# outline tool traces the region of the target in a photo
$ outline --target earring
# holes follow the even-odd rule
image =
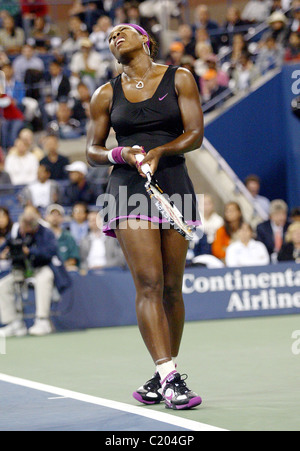
[[[150,50],[149,46],[144,42],[143,44],[143,48],[145,52],[149,57],[151,53]]]

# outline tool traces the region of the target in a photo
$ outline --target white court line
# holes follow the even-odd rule
[[[15,377],[0,373],[0,381],[7,382],[13,384],[59,396],[76,400],[92,404],[114,409],[132,414],[134,414],[173,425],[193,431],[226,431],[226,430],[192,420],[174,416],[166,413],[155,411],[147,410],[144,408],[131,405],[124,403],[106,399],[84,394],[60,388]]]

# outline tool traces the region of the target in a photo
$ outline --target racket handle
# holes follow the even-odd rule
[[[144,174],[149,178],[147,179],[151,178],[152,175],[150,165],[146,163],[147,164],[141,165],[141,169]],[[144,160],[144,156],[141,154],[136,154],[135,156],[137,161],[140,163]],[[137,147],[139,146],[134,146]]]

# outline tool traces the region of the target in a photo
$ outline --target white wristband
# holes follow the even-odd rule
[[[113,164],[116,164],[116,162],[113,158],[112,153],[113,153],[113,149],[109,151],[107,155],[108,157],[109,162]]]

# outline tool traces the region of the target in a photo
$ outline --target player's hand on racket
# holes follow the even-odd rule
[[[138,166],[137,167],[140,174],[142,176],[145,178],[148,177],[144,174],[150,169],[151,175],[155,174],[156,171],[159,163],[160,157],[159,153],[153,150],[154,151],[151,150],[146,154],[144,160],[140,161]],[[147,168],[145,172],[145,167]]]
[[[136,155],[138,155],[145,157],[146,155],[146,153],[142,147],[138,146],[133,146],[135,147],[124,147],[122,151],[122,155],[123,159],[127,162],[127,164],[133,167],[137,167],[137,162]]]

